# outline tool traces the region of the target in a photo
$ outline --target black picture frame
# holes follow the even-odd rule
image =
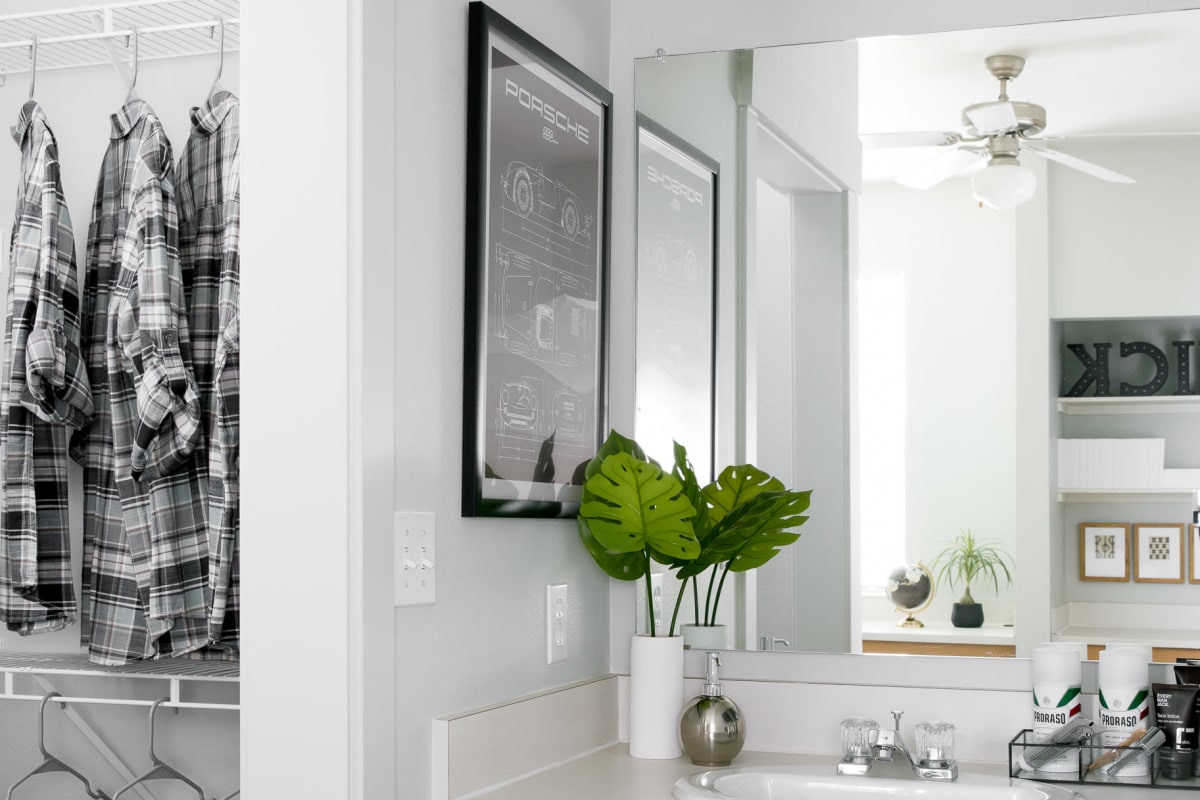
[[[713,480],[715,468],[717,293],[719,247],[720,163],[645,114],[637,113],[637,217],[636,402],[635,437],[650,456],[665,464],[673,463],[673,441],[685,446],[697,476],[703,481]]]
[[[606,338],[610,217],[611,93],[481,1],[469,3],[468,108],[464,381],[463,516],[566,517],[577,515],[585,466],[598,450],[607,427]]]

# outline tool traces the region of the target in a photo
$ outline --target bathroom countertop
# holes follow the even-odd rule
[[[618,744],[477,797],[493,800],[611,800],[671,800],[671,789],[678,779],[702,770],[683,757],[669,760],[650,760],[630,758],[627,744]],[[1200,800],[1200,793],[1194,790],[1145,789],[1141,787],[1101,787],[1058,784],[1081,792],[1089,800]],[[832,774],[836,757],[825,755],[809,755],[744,751],[732,762],[734,767],[828,763]],[[960,775],[968,780],[970,775],[1005,776],[1005,763],[960,763]]]

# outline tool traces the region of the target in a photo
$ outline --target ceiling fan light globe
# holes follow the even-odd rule
[[[1037,180],[1034,171],[1013,161],[1008,163],[1003,161],[994,163],[974,174],[971,179],[972,192],[976,200],[988,207],[999,210],[1008,210],[1031,199],[1036,190]]]

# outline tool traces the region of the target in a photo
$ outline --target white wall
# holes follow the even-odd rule
[[[395,507],[437,513],[437,604],[397,609],[394,617],[396,717],[395,761],[397,798],[426,798],[430,793],[431,719],[542,689],[607,673],[608,581],[581,546],[573,520],[469,519],[460,518],[464,264],[464,221],[467,4],[463,2],[417,0],[396,6],[396,135],[397,261],[378,268],[395,270]],[[490,5],[602,84],[607,84],[609,4],[505,0]],[[568,662],[545,665],[544,592],[546,583],[569,584]],[[632,328],[632,304],[613,305],[610,331]],[[632,270],[633,248],[612,250],[613,270]],[[632,406],[621,406],[610,420],[615,428],[631,430]],[[632,116],[616,118],[613,139],[632,138]],[[613,204],[614,217],[632,219],[631,206]]]
[[[1200,213],[1200,198],[1195,189],[1200,177],[1200,145],[1194,137],[1152,137],[1139,140],[1072,140],[1056,146],[1063,151],[1136,178],[1135,185],[1106,183],[1073,169],[1051,163],[1048,178],[1052,273],[1052,317],[1056,319],[1196,315],[1200,309],[1200,231],[1194,223]]]
[[[35,91],[58,142],[64,188],[74,227],[80,284],[84,278],[87,230],[102,158],[109,143],[110,116],[124,101],[127,87],[112,66],[40,72]],[[235,711],[194,712],[184,711],[177,717],[162,713],[163,755],[214,793],[226,793],[238,785],[239,718]],[[216,72],[216,58],[197,57],[145,62],[139,70],[138,92],[157,112],[179,159],[191,127],[188,110],[205,99]],[[6,787],[41,761],[36,749],[37,703],[0,700],[0,787]],[[147,764],[145,710],[94,705],[79,712],[136,774]],[[48,746],[76,765],[111,793],[125,782],[65,719],[55,706],[47,710],[52,738]],[[0,648],[6,651],[79,652],[80,625],[76,624],[58,632],[25,637],[0,629]],[[11,231],[21,154],[6,132],[0,174],[0,215],[6,235]],[[82,469],[69,462],[73,572],[76,588],[80,585],[82,549]],[[0,91],[0,117],[12,124],[28,96],[28,75],[11,75]],[[56,687],[64,694],[108,693],[111,682],[55,678]],[[221,84],[237,92],[240,59],[234,52],[226,56]],[[44,791],[74,791],[71,782],[50,778],[37,784]],[[5,246],[3,284],[8,285],[8,252]],[[173,789],[164,789],[161,797],[174,797]],[[0,11],[11,14],[18,9],[5,5]],[[133,686],[127,680],[119,683],[128,690]]]
[[[864,268],[898,269],[904,275],[907,329],[866,347],[905,347],[908,369],[905,406],[907,410],[906,520],[907,560],[932,565],[935,557],[961,530],[971,529],[977,537],[998,540],[1010,554],[1016,551],[1015,498],[1016,464],[1016,288],[1014,214],[983,209],[972,199],[966,180],[951,180],[923,192],[891,184],[867,184],[861,199],[860,258]],[[989,584],[972,586],[974,598],[985,603],[988,622],[1011,622],[1012,592],[1001,583],[999,597]],[[955,592],[942,584],[927,617],[945,620],[964,589],[960,582]]]

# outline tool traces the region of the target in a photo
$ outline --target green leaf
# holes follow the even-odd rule
[[[580,508],[580,516],[587,520],[589,532],[606,551],[620,553],[649,550],[671,558],[690,560],[699,555],[700,546],[694,535],[691,522],[696,510],[683,494],[681,483],[656,465],[638,459],[628,453],[618,452],[603,458],[599,469],[585,484],[585,499]]]
[[[809,508],[811,491],[771,491],[758,494],[737,507],[714,526],[714,536],[699,558],[682,568],[678,574],[681,579],[697,575],[710,566],[728,561],[730,571],[741,572],[760,567],[779,553],[780,549],[795,542],[801,535],[785,531],[803,524],[809,519],[801,513]]]
[[[631,581],[639,579],[644,575],[646,564],[643,554],[639,552],[627,553],[608,552],[592,535],[587,521],[582,517],[577,518],[580,537],[585,547],[601,569],[611,577],[620,580]]]
[[[586,481],[599,471],[601,463],[609,456],[619,452],[627,453],[642,461],[650,461],[641,447],[635,440],[624,436],[615,430],[611,431],[599,450],[589,463],[585,471],[585,492],[586,490]],[[588,499],[585,495],[584,500]]]
[[[708,524],[715,527],[729,514],[744,503],[765,492],[785,491],[785,486],[781,481],[751,464],[726,467],[714,482],[704,487],[702,494],[708,506]]]
[[[674,441],[674,466],[672,470],[672,476],[681,483],[683,494],[693,506],[696,515],[691,520],[693,532],[703,549],[705,537],[709,532],[708,525],[707,505],[702,496],[702,491],[683,445]],[[693,559],[672,558],[651,548],[650,554],[654,560],[676,570]]]

